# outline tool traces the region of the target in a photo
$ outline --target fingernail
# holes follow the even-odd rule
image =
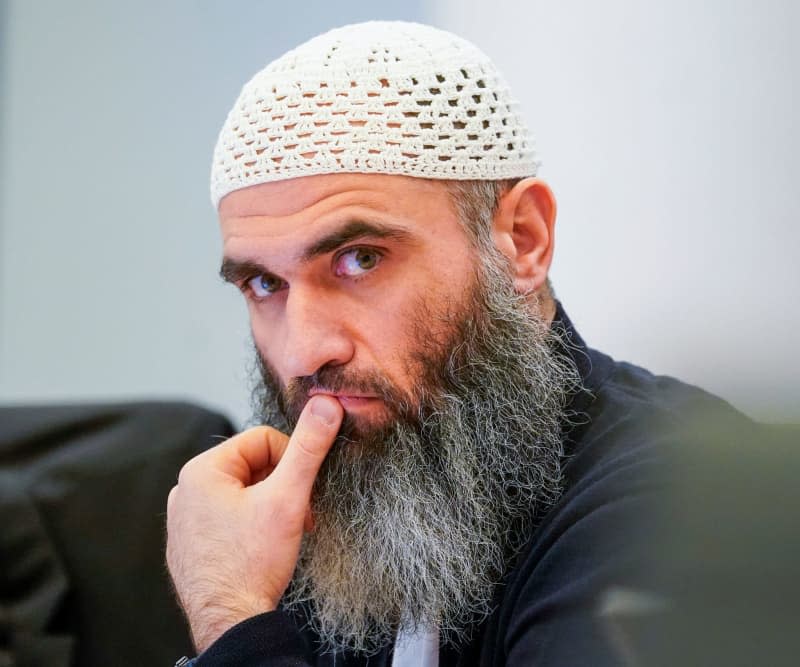
[[[319,397],[311,398],[311,414],[319,419],[329,426],[334,425],[338,417],[338,411],[333,399]]]

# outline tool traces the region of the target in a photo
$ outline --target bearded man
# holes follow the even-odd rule
[[[604,620],[596,610],[612,587],[637,586],[649,499],[648,475],[689,402],[715,400],[676,381],[658,377],[587,348],[554,296],[549,281],[556,207],[552,192],[540,178],[531,138],[507,87],[490,60],[469,42],[430,27],[396,22],[372,22],[338,29],[309,41],[266,67],[246,85],[221,130],[214,156],[211,187],[225,245],[221,275],[240,289],[248,304],[259,372],[255,400],[260,425],[187,462],[168,501],[168,565],[200,653],[196,665],[599,665],[619,662]]]

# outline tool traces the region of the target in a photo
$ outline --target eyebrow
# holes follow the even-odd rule
[[[388,239],[399,241],[407,241],[411,236],[410,232],[401,227],[380,223],[355,220],[347,223],[339,229],[335,230],[312,243],[301,255],[301,260],[307,262],[321,255],[327,254],[336,250],[342,246],[361,238],[369,237],[373,238]]]
[[[347,244],[362,238],[370,238],[389,239],[401,242],[408,242],[413,235],[404,228],[390,224],[357,220],[353,220],[348,222],[340,228],[336,229],[316,240],[301,252],[300,257],[301,262],[308,262],[322,255],[330,253]],[[238,260],[225,256],[220,269],[220,275],[226,282],[237,283],[247,278],[264,273],[272,273],[267,267],[255,261],[249,260]]]

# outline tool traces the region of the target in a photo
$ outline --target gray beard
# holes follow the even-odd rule
[[[341,368],[325,368],[310,378],[299,378],[282,392],[266,365],[260,360],[261,380],[253,395],[258,419],[282,429],[293,426],[312,386],[360,388],[380,393],[395,412],[388,425],[367,429],[346,421],[316,480],[312,500],[315,529],[304,538],[294,577],[282,601],[283,608],[302,615],[328,651],[347,649],[368,654],[390,644],[397,633],[437,628],[445,642],[457,643],[467,638],[469,629],[490,613],[493,591],[532,532],[536,519],[560,494],[563,420],[570,395],[580,387],[580,375],[555,333],[514,290],[506,269],[499,260],[488,260],[461,301],[437,316],[420,304],[411,341],[425,341],[406,365],[419,379],[413,396],[403,396],[374,376],[349,377]],[[434,334],[436,322],[449,333]]]

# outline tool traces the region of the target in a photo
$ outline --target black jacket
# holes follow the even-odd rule
[[[583,377],[584,389],[572,401],[571,410],[578,415],[577,424],[566,431],[563,495],[542,519],[502,585],[496,591],[494,612],[473,630],[470,642],[460,646],[441,646],[439,667],[551,666],[556,667],[622,665],[622,650],[613,608],[615,591],[650,591],[653,582],[648,579],[649,547],[658,535],[664,508],[657,500],[666,480],[671,451],[687,440],[687,425],[712,413],[745,424],[751,423],[723,402],[698,389],[666,377],[658,377],[641,368],[615,360],[586,346],[559,305],[554,326],[562,325],[571,344],[565,352],[573,357]],[[278,611],[258,615],[230,629],[198,658],[196,667],[249,666],[390,667],[392,657],[391,647],[370,658],[348,655],[316,655],[314,637],[300,631],[287,613]]]

